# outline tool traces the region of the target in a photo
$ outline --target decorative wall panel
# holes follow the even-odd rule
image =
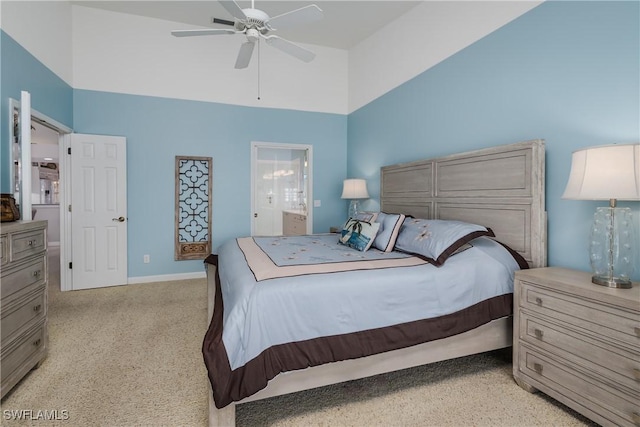
[[[194,157],[176,156],[175,161],[175,260],[182,260],[205,259],[211,252],[211,227],[212,205],[211,199],[212,179],[212,157]]]

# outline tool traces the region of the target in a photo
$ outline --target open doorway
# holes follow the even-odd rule
[[[60,289],[60,265],[62,261],[60,256],[63,237],[61,218],[63,214],[60,203],[62,190],[64,186],[64,162],[61,158],[62,150],[60,144],[62,135],[70,133],[72,130],[36,110],[30,109],[30,138],[26,139],[29,143],[29,160],[22,160],[21,137],[19,139],[21,102],[10,98],[10,107],[12,123],[10,129],[11,153],[11,190],[17,202],[26,198],[30,207],[29,218],[23,217],[22,219],[44,220],[48,222],[47,230],[48,250],[48,272],[50,286]],[[29,179],[24,181],[29,183],[29,188],[24,188],[23,180],[28,173]]]
[[[312,199],[312,149],[311,145],[265,143],[253,142],[252,150],[252,235],[270,236],[281,235],[311,234],[313,229],[312,210],[308,204]]]

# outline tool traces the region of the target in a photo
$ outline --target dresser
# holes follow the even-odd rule
[[[287,236],[290,235],[303,235],[307,234],[307,215],[299,211],[283,211],[283,235]]]
[[[47,221],[16,222],[4,223],[0,226],[1,275],[0,284],[1,290],[0,309],[1,325],[0,329],[1,339],[0,359],[1,369],[1,382],[0,397],[4,397],[31,369],[38,366],[46,356],[48,340],[47,321]]]
[[[530,392],[541,391],[601,425],[640,426],[640,284],[634,283],[632,289],[614,289],[591,284],[591,274],[555,267],[517,271],[515,277],[514,304],[513,375],[519,386]]]

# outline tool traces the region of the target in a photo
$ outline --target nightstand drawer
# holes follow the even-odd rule
[[[571,363],[583,367],[595,375],[600,376],[601,381],[615,385],[626,387],[628,393],[633,394],[640,400],[640,354],[627,351],[621,348],[612,346],[574,330],[567,329],[561,326],[545,322],[544,320],[532,317],[528,313],[520,311],[520,338],[533,346],[556,354]]]
[[[25,258],[29,256],[45,250],[45,230],[43,229],[19,233],[11,234],[11,253],[10,260],[14,261]]]
[[[543,353],[534,351],[524,346],[520,346],[519,365],[521,371],[531,379],[530,383],[556,399],[558,394],[582,406],[590,411],[594,411],[607,420],[612,424],[623,426],[631,426],[636,425],[640,411],[638,400],[607,385],[587,375],[559,362],[551,357]]]
[[[584,329],[595,336],[601,336],[606,339],[612,338],[618,341],[623,345],[630,346],[640,352],[640,337],[637,333],[640,318],[638,314],[616,307],[583,298],[579,298],[556,290],[549,290],[539,287],[527,282],[522,282],[522,288],[519,303],[521,307],[536,313],[558,320],[560,324],[574,325]]]

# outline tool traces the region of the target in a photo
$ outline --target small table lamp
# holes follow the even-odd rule
[[[366,185],[366,180],[362,179],[345,179],[343,182],[343,190],[341,198],[344,199],[351,199],[348,214],[350,218],[356,218],[359,211],[359,199],[367,199],[369,196]]]
[[[573,152],[570,176],[562,198],[582,200],[609,200],[609,207],[598,207],[594,215],[589,248],[590,262],[593,273],[592,282],[596,284],[616,288],[632,288],[630,277],[633,270],[633,259],[635,247],[633,224],[631,209],[616,207],[617,200],[640,200],[640,144],[626,144],[593,147]]]

